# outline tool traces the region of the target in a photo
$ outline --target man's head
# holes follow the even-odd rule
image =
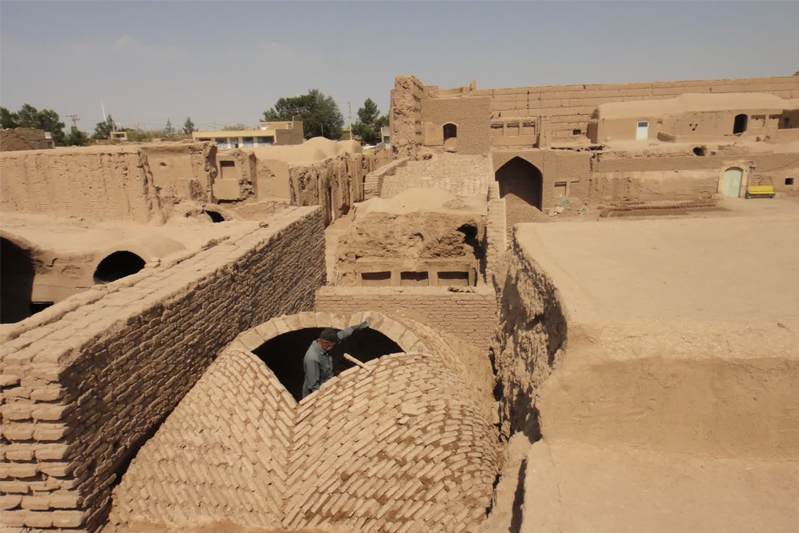
[[[321,333],[319,338],[317,342],[322,349],[326,351],[329,351],[335,347],[339,340],[337,335],[338,331],[332,328],[325,328]]]

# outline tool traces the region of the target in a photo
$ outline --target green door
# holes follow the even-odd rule
[[[726,197],[736,198],[740,196],[740,192],[743,173],[742,169],[738,168],[731,168],[726,170],[723,180],[722,191],[723,196]]]

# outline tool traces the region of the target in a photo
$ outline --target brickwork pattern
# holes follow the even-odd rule
[[[250,353],[228,350],[215,361],[132,462],[121,485],[114,491],[114,502],[109,524],[119,526],[143,521],[181,527],[204,522],[222,521],[232,516],[239,524],[272,528],[280,527],[280,516],[287,488],[288,462],[296,402],[264,364]]]
[[[418,187],[427,188],[439,188],[460,196],[487,195],[488,187],[493,173],[487,158],[483,156],[453,156],[417,161],[412,161],[402,167],[397,169],[394,175],[384,177],[383,184],[380,194],[380,198],[390,198],[410,188]]]
[[[316,311],[351,313],[366,309],[385,313],[400,314],[436,329],[456,336],[482,349],[487,348],[496,326],[497,313],[495,295],[489,287],[483,286],[468,289],[462,292],[453,292],[445,288],[373,287],[327,287],[322,288],[316,293]]]
[[[297,404],[257,357],[233,346],[224,352],[137,456],[114,495],[113,522],[119,532],[143,523],[182,527],[226,519],[240,525],[295,530],[318,527],[357,531],[474,531],[485,516],[497,470],[497,436],[484,407],[474,400],[469,388],[438,357],[420,354],[395,354],[369,362],[369,370],[353,368],[324,384],[320,390]]]
[[[559,86],[548,86],[496,89],[479,89],[471,92],[470,96],[492,96],[491,112],[495,118],[512,117],[548,117],[547,132],[554,139],[573,138],[573,130],[579,129],[584,136],[590,115],[598,105],[605,103],[670,98],[687,93],[768,93],[784,98],[799,98],[799,76],[786,77],[658,82],[619,84],[586,84]]]
[[[254,226],[200,253],[189,253],[171,263],[77,295],[4,332],[0,370],[2,377],[2,418],[3,452],[0,485],[4,524],[13,527],[94,528],[105,521],[112,486],[121,464],[133,455],[143,439],[188,392],[219,350],[239,332],[275,316],[312,309],[315,290],[325,282],[324,239],[321,211],[317,208],[291,208],[266,223]]]
[[[364,184],[364,201],[375,197],[379,197],[386,176],[393,176],[398,168],[405,166],[408,162],[408,158],[401,158],[379,168],[370,173],[365,177]]]

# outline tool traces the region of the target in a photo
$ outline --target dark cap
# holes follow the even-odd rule
[[[327,328],[322,331],[320,335],[320,339],[325,341],[337,343],[339,340],[337,335],[338,331],[332,328]]]

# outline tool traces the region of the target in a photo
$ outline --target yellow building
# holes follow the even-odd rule
[[[285,121],[283,122],[259,122],[259,129],[241,130],[199,131],[192,133],[193,140],[200,142],[216,142],[218,149],[248,148],[272,145],[288,145],[301,144],[304,140],[303,122],[299,121]]]

